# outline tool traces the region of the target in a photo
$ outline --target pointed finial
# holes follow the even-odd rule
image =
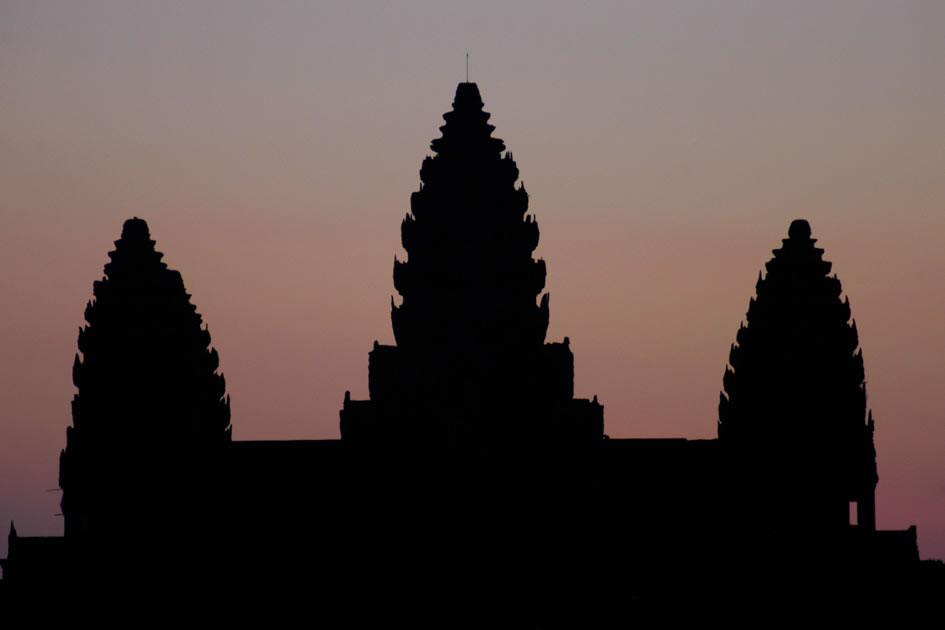
[[[811,232],[810,226],[807,220],[801,219],[795,219],[791,224],[789,228],[789,238],[796,240],[810,240]]]

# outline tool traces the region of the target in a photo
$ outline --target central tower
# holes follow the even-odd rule
[[[402,440],[435,443],[518,442],[524,439],[601,439],[603,432],[603,408],[597,402],[573,399],[573,358],[568,342],[544,344],[550,315],[548,294],[541,295],[545,285],[545,263],[532,257],[539,240],[538,225],[528,211],[528,194],[518,181],[518,168],[501,139],[495,138],[476,83],[459,83],[451,111],[445,114],[442,136],[430,144],[435,155],[426,157],[420,171],[421,187],[411,195],[411,209],[401,225],[401,239],[409,259],[394,261],[393,280],[403,304],[392,304],[392,322],[396,346],[375,345],[369,356],[369,401],[352,401],[347,394],[341,414],[341,437],[346,440]]]

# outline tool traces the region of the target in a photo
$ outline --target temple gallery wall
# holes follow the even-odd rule
[[[609,439],[602,403],[574,393],[574,360],[568,339],[546,339],[550,315],[545,261],[533,257],[540,235],[513,157],[494,133],[476,83],[461,83],[422,169],[399,235],[408,258],[393,261],[393,285],[403,300],[390,308],[395,345],[374,344],[368,354],[369,399],[340,398],[339,440],[236,441],[231,438],[230,405],[217,351],[179,273],[166,265],[143,219],[127,220],[87,306],[72,370],[76,392],[60,462],[64,536],[46,538],[21,536],[12,525],[1,593],[83,588],[108,583],[179,584],[212,575],[214,590],[242,582],[336,584],[347,579],[364,584],[364,572],[389,576],[393,567],[425,568],[426,583],[475,585],[473,576],[498,568],[548,584],[578,573],[592,577],[580,588],[592,588],[601,563],[625,567],[617,581],[623,593],[652,602],[688,595],[732,598],[731,584],[758,595],[758,576],[804,576],[805,592],[815,593],[817,580],[842,576],[851,592],[902,593],[920,574],[915,530],[877,531],[874,495],[879,478],[862,352],[850,304],[805,219],[794,220],[759,278],[720,379],[717,439]]]

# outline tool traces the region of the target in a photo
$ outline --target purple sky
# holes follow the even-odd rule
[[[358,399],[367,396],[367,353],[373,341],[392,342],[389,314],[393,257],[400,254],[399,225],[419,184],[418,169],[464,75],[465,53],[497,130],[517,160],[539,223],[551,297],[550,341],[569,335],[576,362],[576,394],[603,402],[607,432],[614,437],[713,437],[724,365],[761,269],[795,217],[807,218],[849,296],[863,350],[879,455],[878,524],[888,529],[917,524],[922,557],[945,557],[945,332],[945,124],[945,3],[929,2],[535,2],[0,2],[0,264],[0,405],[0,526],[14,519],[21,534],[61,534],[57,486],[58,456],[70,421],[71,368],[84,307],[126,217],[145,217],[168,265],[179,270],[214,339],[231,396],[235,439],[338,438],[338,413],[346,388]]]

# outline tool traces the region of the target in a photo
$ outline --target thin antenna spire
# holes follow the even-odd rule
[[[466,81],[468,84],[469,80],[469,55],[467,51],[466,56]]]

